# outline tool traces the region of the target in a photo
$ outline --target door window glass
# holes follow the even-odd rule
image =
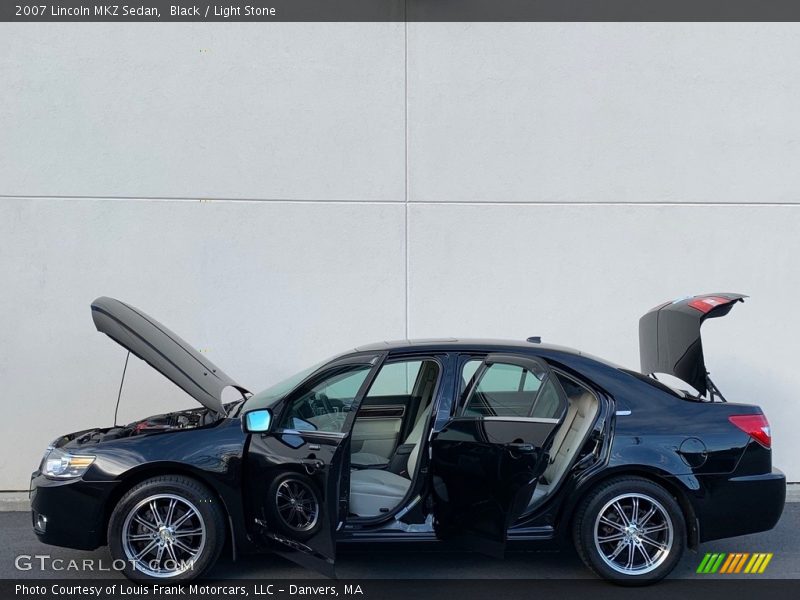
[[[525,417],[529,416],[546,373],[538,369],[534,371],[518,365],[503,363],[490,363],[481,375],[477,385],[473,387],[467,400],[464,412],[464,416],[496,416]]]
[[[417,379],[423,361],[419,360],[384,364],[371,386],[367,397],[386,396],[397,396],[410,394]]]
[[[556,373],[557,378],[568,399],[572,401],[589,392],[585,388],[570,378],[565,376],[560,373]]]
[[[279,427],[304,431],[343,432],[346,418],[359,391],[371,371],[372,365],[348,365],[337,368],[326,374],[309,389],[300,391],[291,402],[283,417]]]
[[[543,419],[560,419],[564,404],[557,388],[557,383],[552,375],[543,383],[530,415],[532,418]]]
[[[484,360],[482,359],[472,359],[467,361],[462,368],[462,375],[460,385],[460,393],[463,393],[467,388],[472,378]]]

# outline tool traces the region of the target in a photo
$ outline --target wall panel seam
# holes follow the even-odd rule
[[[213,204],[232,203],[299,204],[355,204],[378,205],[402,205],[407,208],[415,205],[426,206],[492,206],[496,207],[521,206],[537,206],[550,207],[555,206],[574,207],[597,206],[674,207],[800,207],[800,202],[654,202],[640,201],[615,202],[539,201],[475,201],[471,200],[457,201],[412,201],[408,198],[400,200],[338,199],[291,199],[269,198],[258,199],[246,198],[153,197],[111,196],[67,196],[45,195],[8,195],[0,194],[0,200],[74,200],[164,202],[189,202]]]
[[[404,229],[405,238],[404,243],[405,265],[405,338],[409,339],[410,323],[410,289],[409,224],[409,121],[408,117],[409,103],[408,76],[409,72],[408,63],[408,20],[404,24],[404,159],[405,163],[404,168]],[[408,4],[406,0],[405,9],[407,15]]]

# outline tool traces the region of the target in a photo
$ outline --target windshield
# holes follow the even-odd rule
[[[311,374],[340,355],[337,355],[308,367],[252,396],[248,398],[244,405],[242,410],[248,410],[268,408],[274,404],[295,388]]]

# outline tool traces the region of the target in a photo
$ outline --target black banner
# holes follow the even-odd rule
[[[181,584],[167,582],[149,585],[132,582],[124,579],[62,580],[0,580],[0,597],[4,600],[18,599],[61,600],[144,600],[184,598],[193,600],[222,598],[230,600],[324,600],[328,598],[363,600],[472,600],[485,599],[522,600],[560,598],[589,598],[593,600],[670,600],[699,597],[705,600],[728,600],[732,597],[744,600],[767,597],[773,600],[796,599],[798,580],[738,579],[718,577],[700,580],[666,580],[648,587],[621,587],[596,579],[561,579],[517,580],[500,579],[462,580],[338,580],[320,579],[286,580],[233,580],[199,581]]]
[[[53,2],[30,0],[1,0],[0,5],[0,21],[33,22],[275,22],[305,21],[331,22],[340,21],[363,22],[397,21],[420,22],[454,21],[511,22],[597,22],[610,21],[633,22],[684,21],[688,22],[735,21],[800,21],[800,1],[796,0],[253,0],[206,3],[187,0],[143,0],[125,4],[88,0],[60,0]]]

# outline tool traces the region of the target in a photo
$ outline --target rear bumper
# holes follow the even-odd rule
[[[105,524],[106,520],[105,508],[107,500],[116,482],[101,483],[84,481],[80,479],[63,481],[52,480],[45,477],[37,471],[32,474],[30,486],[30,494],[33,529],[40,541],[47,544],[85,550],[93,549],[106,544]]]
[[[786,495],[786,477],[779,469],[773,469],[771,473],[766,474],[742,476],[703,476],[698,478],[701,482],[701,493],[696,496],[693,503],[700,525],[700,542],[743,535],[770,530],[776,525],[782,514]]]

